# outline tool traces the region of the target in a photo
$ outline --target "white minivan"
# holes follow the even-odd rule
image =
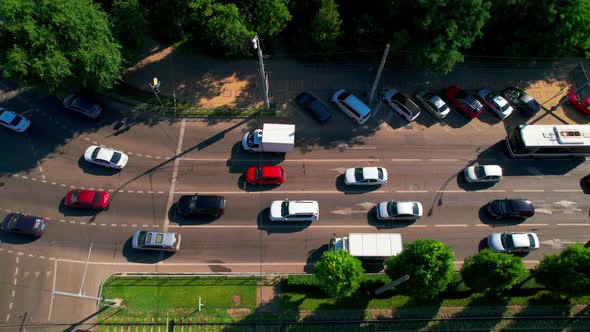
[[[181,239],[181,235],[177,233],[167,232],[143,231],[138,231],[133,234],[132,240],[132,248],[135,249],[147,250],[168,251],[175,252],[179,250]]]
[[[343,89],[339,89],[332,97],[331,100],[346,114],[350,117],[356,122],[360,125],[364,124],[369,118],[371,114],[371,110],[369,106],[368,106],[358,98],[349,92]]]

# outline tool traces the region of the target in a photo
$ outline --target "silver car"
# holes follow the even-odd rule
[[[132,249],[150,250],[165,251],[170,251],[175,252],[179,250],[180,246],[181,239],[181,235],[177,233],[167,232],[143,231],[138,231],[133,234],[132,240]]]
[[[493,233],[489,235],[487,239],[489,247],[492,251],[506,253],[530,252],[539,248],[540,246],[539,239],[536,233]]]
[[[416,202],[408,201],[404,202],[400,201],[391,201],[387,202],[380,202],[377,206],[376,211],[376,215],[377,219],[382,220],[415,220],[419,218],[423,215],[423,208],[420,202]]]
[[[450,113],[450,109],[447,104],[443,101],[441,97],[425,89],[422,89],[415,94],[416,100],[428,111],[434,116],[439,119],[443,119],[445,117]]]

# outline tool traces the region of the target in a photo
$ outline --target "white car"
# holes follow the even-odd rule
[[[350,168],[346,170],[345,175],[344,181],[346,185],[376,185],[385,184],[388,179],[388,174],[386,169],[382,167],[365,167],[361,168]]]
[[[509,116],[513,111],[513,109],[506,99],[498,94],[489,89],[482,89],[478,91],[477,96],[482,102],[486,106],[496,114],[499,118],[503,119]]]
[[[24,117],[0,107],[0,125],[8,128],[20,133],[24,132],[28,129],[30,125],[30,121]]]
[[[291,201],[287,199],[286,200],[274,201],[271,204],[269,217],[271,221],[306,221],[311,222],[319,219],[319,204],[317,201],[307,200],[297,200]]]
[[[497,182],[501,181],[503,175],[501,166],[495,165],[478,165],[476,166],[470,166],[464,169],[464,175],[467,182],[472,183],[480,183]]]
[[[181,235],[177,233],[167,232],[141,231],[136,231],[132,238],[132,248],[135,249],[147,250],[168,251],[175,252],[179,250],[180,246],[181,239]]]
[[[128,156],[124,153],[105,146],[99,146],[93,145],[88,147],[84,154],[84,159],[88,162],[98,165],[102,166],[116,169],[120,169],[124,168],[128,161]]]
[[[384,92],[383,98],[383,102],[389,107],[410,122],[415,120],[420,114],[421,109],[409,98],[397,90],[395,89],[389,89]]]
[[[339,89],[332,97],[331,100],[346,114],[350,117],[356,122],[360,125],[364,124],[369,118],[371,114],[371,110],[369,106],[368,106],[358,98],[349,92],[343,89]]]
[[[405,202],[393,201],[387,202],[382,202],[377,205],[376,214],[377,219],[382,220],[415,220],[421,217],[423,213],[423,208],[420,202],[413,202],[409,201]]]
[[[493,233],[489,235],[487,239],[489,247],[492,251],[509,253],[514,252],[529,252],[538,249],[540,246],[539,239],[536,233]]]
[[[450,113],[450,109],[447,104],[443,101],[441,97],[425,89],[422,89],[415,94],[417,101],[427,110],[434,116],[439,119],[443,119],[445,117]]]

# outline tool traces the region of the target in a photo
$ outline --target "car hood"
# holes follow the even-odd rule
[[[488,244],[491,249],[495,251],[503,251],[506,249],[502,246],[501,239],[501,233],[493,233],[488,236]]]
[[[475,168],[474,166],[470,166],[465,169],[465,173],[464,171],[466,177],[471,180],[476,180],[477,178],[476,174],[475,173]]]
[[[495,200],[488,203],[491,212],[495,215],[499,215],[503,214],[503,212],[500,208],[501,201],[499,200]]]
[[[349,183],[357,182],[356,181],[355,176],[355,168],[350,168],[346,170],[345,175],[345,181]]]
[[[282,211],[281,204],[282,206],[282,201],[273,201],[270,208],[270,215],[271,219],[275,219],[282,218],[281,209]]]
[[[192,199],[192,196],[186,195],[185,196],[181,196],[177,202],[177,209],[182,212],[187,212],[189,211],[190,203]]]
[[[473,108],[479,111],[483,108],[482,104],[472,96],[469,96],[463,100]]]
[[[382,217],[386,218],[390,217],[388,213],[387,208],[388,202],[380,202],[377,207],[379,215]]]

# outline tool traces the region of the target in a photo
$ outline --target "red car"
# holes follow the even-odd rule
[[[109,194],[103,191],[76,189],[75,190],[71,190],[66,194],[64,202],[66,206],[76,208],[82,208],[102,210],[107,208],[109,204],[110,198]]]
[[[581,112],[586,115],[590,115],[590,96],[589,96],[584,100],[578,100],[577,96],[574,92],[574,90],[570,90],[567,95],[568,99],[568,103],[575,109]]]
[[[464,91],[455,86],[450,86],[445,90],[444,95],[453,108],[461,113],[470,119],[478,117],[481,113],[484,107],[473,95],[468,94]]]
[[[285,180],[285,173],[282,167],[278,166],[251,166],[246,170],[245,177],[247,182],[253,184],[282,184]]]

